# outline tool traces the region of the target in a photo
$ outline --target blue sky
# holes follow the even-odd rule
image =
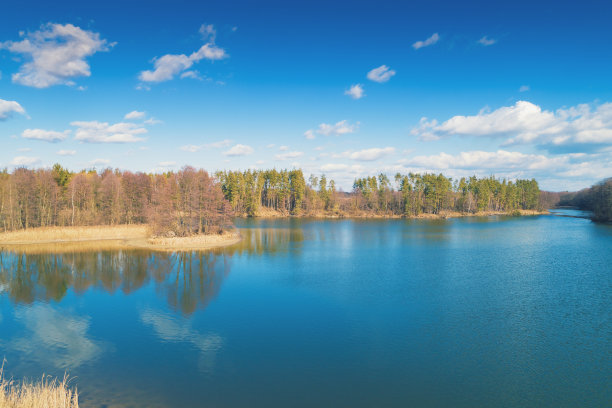
[[[163,171],[189,164],[209,170],[302,167],[306,173],[324,173],[349,190],[354,177],[384,172],[388,174],[433,171],[455,176],[537,177],[543,188],[560,191],[582,188],[612,174],[612,7],[605,1],[567,2],[470,2],[436,1],[423,2],[347,1],[268,2],[238,1],[210,2],[165,1],[47,2],[26,0],[3,5],[0,33],[0,167],[49,166],[58,161],[71,169],[115,167],[132,170]]]

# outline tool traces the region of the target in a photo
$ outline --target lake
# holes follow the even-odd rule
[[[16,378],[69,373],[78,387],[83,407],[601,407],[612,403],[612,227],[593,223],[586,219],[549,215],[529,217],[477,217],[443,220],[236,220],[244,237],[241,243],[221,250],[176,254],[141,251],[58,251],[54,253],[0,252],[0,357],[6,357],[5,371]]]

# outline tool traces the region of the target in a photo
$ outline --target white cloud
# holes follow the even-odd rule
[[[33,149],[29,148],[25,147],[26,148],[18,148],[17,151],[22,152],[29,152]]]
[[[303,152],[297,151],[289,151],[291,152],[287,152],[275,155],[275,158],[279,160],[285,160],[292,159],[303,156]]]
[[[353,160],[362,161],[374,161],[394,153],[396,148],[390,147],[386,147],[384,148],[374,148],[366,149],[354,152],[347,153],[346,157]]]
[[[133,123],[121,122],[114,124],[110,124],[106,122],[90,121],[75,121],[70,124],[78,128],[75,132],[75,140],[90,143],[127,143],[138,142],[146,140],[138,135],[148,133],[146,129]]]
[[[279,151],[288,151],[289,149],[289,147],[284,145],[279,147]]]
[[[45,88],[59,84],[74,85],[73,78],[80,77],[87,77],[91,76],[90,67],[86,58],[100,51],[107,51],[113,44],[109,44],[96,33],[84,30],[71,24],[62,25],[50,23],[42,26],[40,30],[24,35],[23,40],[16,42],[8,41],[0,43],[0,47],[15,53],[24,55],[25,61],[21,66],[18,73],[12,75],[13,82],[28,86],[39,88]]]
[[[153,117],[151,117],[147,119],[142,123],[149,125],[154,125],[159,124],[164,122]]]
[[[216,30],[213,24],[204,24],[200,27],[199,32],[202,36],[204,41],[210,41],[214,43],[216,38]]]
[[[134,110],[135,111],[130,112],[124,116],[124,119],[127,120],[132,120],[143,119],[145,116],[145,112],[138,111]]]
[[[387,82],[390,78],[396,74],[396,72],[385,65],[381,66],[373,69],[367,73],[367,78],[375,82],[382,83]]]
[[[253,153],[253,148],[247,145],[237,144],[225,152],[224,151],[224,155],[232,157],[239,156],[245,156]]]
[[[76,150],[60,150],[56,152],[58,153],[56,154],[63,156],[73,156],[77,154]]]
[[[203,149],[204,146],[202,145],[195,145],[191,144],[189,145],[185,145],[180,147],[180,151],[181,150],[193,153],[197,152]]]
[[[439,170],[448,169],[483,170],[497,171],[518,170],[552,170],[561,167],[567,163],[567,158],[560,157],[551,159],[543,155],[528,154],[499,150],[495,152],[479,151],[474,151],[462,152],[456,155],[451,155],[443,152],[437,155],[425,156],[418,156],[407,160],[405,165]]]
[[[25,115],[25,111],[23,107],[19,103],[15,101],[9,101],[0,99],[0,121],[5,120],[12,117],[13,113],[17,113]]]
[[[316,132],[322,135],[327,136],[334,135],[338,136],[355,132],[357,128],[359,123],[353,125],[349,124],[347,120],[342,120],[333,125],[324,123],[320,124]]]
[[[227,147],[231,145],[232,141],[228,139],[225,139],[223,140],[211,143],[205,145],[206,147],[217,148],[223,148]]]
[[[190,71],[186,71],[181,74],[180,77],[182,79],[189,78],[193,79],[202,80],[202,78],[198,70],[191,70]]]
[[[31,166],[40,163],[40,159],[38,157],[18,156],[17,155],[10,163],[11,165],[20,167],[21,166]]]
[[[311,140],[316,138],[316,135],[315,135],[313,130],[306,130],[308,131],[304,132],[304,136],[307,137],[305,138]]]
[[[494,44],[498,41],[497,40],[490,38],[486,37],[488,36],[484,36],[478,40],[478,43],[484,46],[489,46]]]
[[[424,117],[419,125],[410,132],[424,140],[434,140],[455,135],[467,136],[497,137],[506,139],[503,145],[522,144],[533,144],[550,149],[562,150],[570,147],[575,150],[581,148],[590,149],[612,145],[612,103],[605,103],[595,107],[584,104],[569,108],[559,109],[555,112],[543,110],[538,106],[526,101],[518,101],[514,106],[502,107],[491,112],[482,111],[472,116],[455,116],[440,124],[436,120],[428,121]]]
[[[91,161],[90,162],[91,165],[94,166],[104,166],[110,164],[110,160],[108,159],[98,158]]]
[[[189,70],[194,64],[204,59],[212,61],[222,59],[228,56],[225,50],[215,45],[214,43],[216,31],[212,25],[202,25],[200,32],[208,42],[189,55],[183,54],[167,54],[159,58],[154,59],[154,69],[142,71],[139,76],[139,79],[144,82],[161,82],[170,80],[181,73],[181,77],[199,78],[197,71]]]
[[[521,87],[520,85],[519,92],[525,92],[530,91],[530,86],[526,85],[522,85]]]
[[[22,137],[26,139],[38,140],[43,141],[54,143],[65,140],[70,133],[70,129],[62,132],[45,130],[41,129],[27,129],[22,132]]]
[[[341,172],[345,174],[355,175],[364,173],[365,169],[362,165],[350,165],[338,163],[328,163],[320,167],[320,171],[326,173],[332,173]]]
[[[432,45],[438,42],[440,38],[438,33],[434,33],[432,36],[423,41],[419,41],[415,42],[412,46],[415,50]]]
[[[329,163],[331,164],[326,164],[321,166],[321,171],[326,172],[335,172],[347,170],[349,166],[347,164],[343,164]]]
[[[344,92],[344,94],[349,96],[354,99],[359,99],[365,96],[363,85],[359,84],[353,84],[349,89]]]
[[[193,144],[181,146],[180,148],[181,150],[193,153],[200,151],[205,148],[223,148],[231,146],[232,141],[228,139],[223,140],[219,141],[201,145],[193,145]]]

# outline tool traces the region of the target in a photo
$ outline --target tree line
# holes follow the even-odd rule
[[[286,214],[299,215],[319,215],[332,213],[349,215],[360,214],[407,216],[416,216],[420,214],[439,214],[446,211],[456,211],[464,213],[474,213],[487,211],[506,212],[541,209],[543,205],[537,180],[501,180],[492,176],[485,178],[470,177],[454,180],[441,174],[396,174],[393,182],[384,174],[354,180],[352,191],[348,193],[337,190],[335,182],[324,176],[310,176],[307,182],[301,170],[274,170],[227,171],[215,173],[225,197],[236,213],[255,217],[261,209],[272,209]]]
[[[231,210],[217,182],[204,170],[186,167],[176,172],[154,174],[106,169],[99,172],[95,170],[72,172],[57,164],[50,169],[36,169],[18,168],[11,172],[6,169],[0,172],[0,229],[7,231],[37,227],[136,224],[150,224],[155,235],[173,235],[184,236],[201,233],[217,232],[230,224]]]
[[[592,220],[600,222],[612,222],[612,178],[608,178],[596,184],[590,188],[584,189],[580,191],[572,193],[568,193],[562,196],[559,202],[559,206],[569,206],[576,207],[583,210],[592,211]]]

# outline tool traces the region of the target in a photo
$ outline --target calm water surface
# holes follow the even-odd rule
[[[214,252],[165,254],[143,251],[75,251],[50,254],[0,252],[0,357],[6,357],[5,370],[15,377],[71,374],[81,393],[83,407],[539,407],[603,407],[612,404],[612,227],[594,224],[585,219],[553,216],[513,218],[497,217],[431,221],[397,220],[380,221],[240,220],[244,240],[235,246]]]

